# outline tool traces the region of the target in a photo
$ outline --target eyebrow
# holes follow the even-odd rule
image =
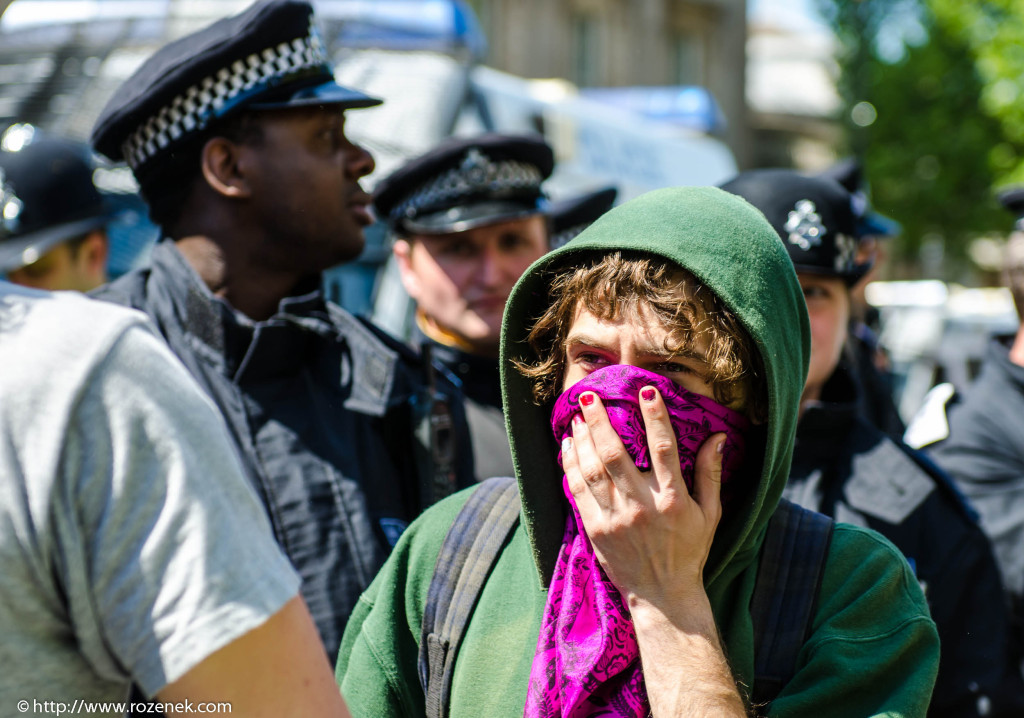
[[[643,358],[676,359],[684,359],[691,360],[707,365],[707,357],[693,351],[669,352],[663,347],[656,347],[652,345],[640,345],[636,354]],[[611,349],[605,342],[597,338],[581,333],[571,333],[566,338],[564,346],[567,351],[572,347],[583,345],[606,351]]]

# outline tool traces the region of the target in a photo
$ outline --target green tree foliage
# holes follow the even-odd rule
[[[930,0],[930,5],[939,24],[949,33],[961,39],[969,48],[982,82],[981,105],[984,112],[999,121],[1006,141],[991,148],[990,159],[1000,184],[1024,184],[1024,77],[1024,4],[1018,0]]]
[[[903,234],[892,249],[901,275],[913,275],[915,270],[949,279],[968,280],[969,269],[966,256],[969,241],[986,234],[1007,231],[1012,220],[993,198],[993,188],[1007,177],[1007,158],[1015,159],[1024,143],[1007,136],[1004,124],[989,112],[988,90],[977,55],[964,33],[928,4],[914,0],[818,0],[822,12],[840,41],[841,91],[845,107],[844,120],[850,150],[863,160],[874,206],[903,225]],[[915,28],[918,41],[899,40],[898,52],[893,52],[893,27]],[[865,122],[862,104],[861,125],[853,121],[858,103],[868,102],[877,114],[872,123]],[[922,247],[943,249],[943,264],[922,262]],[[928,0],[935,3],[954,3],[958,0]]]

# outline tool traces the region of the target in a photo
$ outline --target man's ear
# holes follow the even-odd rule
[[[203,177],[209,186],[220,195],[233,198],[246,198],[250,196],[251,190],[241,166],[240,157],[242,146],[226,138],[216,136],[209,139],[203,147],[200,160]]]
[[[80,251],[85,253],[83,259],[88,272],[94,277],[101,278],[100,281],[106,281],[106,269],[109,253],[109,243],[105,230],[93,230],[86,238]]]
[[[396,239],[393,244],[392,251],[395,257],[399,271],[401,281],[406,291],[414,300],[418,299],[421,287],[419,279],[412,265],[413,244],[408,239]]]

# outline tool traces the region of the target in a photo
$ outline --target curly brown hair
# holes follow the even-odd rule
[[[550,283],[548,308],[533,324],[527,339],[538,359],[533,362],[513,360],[520,373],[534,380],[533,395],[538,405],[552,401],[561,393],[566,367],[566,339],[580,305],[601,319],[612,320],[639,314],[641,307],[647,308],[666,326],[671,327],[664,350],[671,355],[703,355],[709,371],[701,378],[712,386],[715,400],[727,406],[745,396],[743,411],[754,421],[760,423],[767,419],[767,401],[762,360],[753,341],[736,316],[706,287],[689,272],[662,258],[619,251],[595,256],[580,265],[564,267],[554,274]],[[697,349],[702,344],[708,347],[706,354]]]

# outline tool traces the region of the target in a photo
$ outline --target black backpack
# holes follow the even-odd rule
[[[425,694],[427,718],[448,718],[452,679],[458,646],[487,577],[519,517],[520,501],[515,479],[498,476],[481,483],[464,505],[446,536],[436,562],[424,612],[418,662],[419,678]],[[751,703],[763,712],[795,674],[797,658],[809,632],[834,523],[831,518],[783,500],[770,521],[762,550],[760,565],[750,608],[754,627],[755,675]]]

